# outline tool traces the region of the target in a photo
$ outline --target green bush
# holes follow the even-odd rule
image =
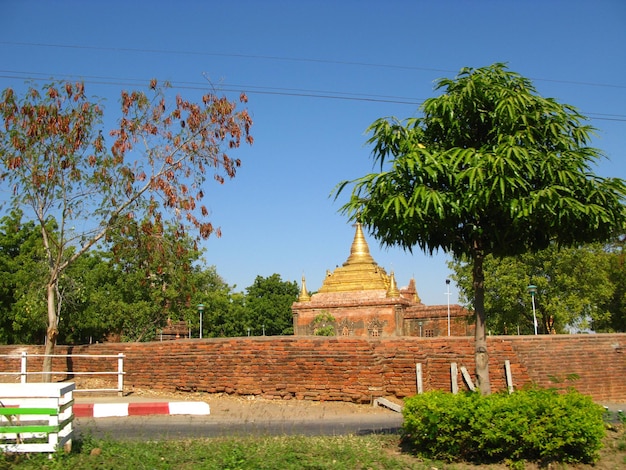
[[[312,323],[313,327],[314,335],[325,336],[335,336],[335,318],[328,311],[323,311],[315,317]]]
[[[562,393],[552,389],[537,389],[533,388],[509,394],[502,393],[485,396],[475,393],[452,394],[436,391],[414,396],[405,400],[403,431],[407,440],[416,452],[430,458],[457,461],[461,460],[479,463],[507,461],[575,462],[592,463],[597,460],[605,432],[603,417],[604,409],[589,398],[573,390]]]

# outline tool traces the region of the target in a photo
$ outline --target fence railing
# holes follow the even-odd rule
[[[0,389],[0,450],[7,452],[18,452],[22,453],[41,452],[53,453],[62,447],[68,452],[71,448],[73,429],[73,407],[74,401],[72,393],[74,389],[74,383],[55,384],[49,383],[31,384],[4,384]]]
[[[74,392],[117,392],[122,396],[124,388],[124,354],[120,353],[116,355],[100,355],[60,354],[56,355],[34,354],[30,354],[23,352],[19,355],[0,355],[0,358],[16,359],[20,361],[19,371],[14,372],[6,371],[0,371],[0,375],[15,376],[19,376],[21,384],[29,382],[28,377],[36,375],[55,375],[78,376],[117,376],[117,388],[77,388]],[[59,358],[71,358],[106,359],[117,358],[117,370],[103,371],[77,371],[69,370],[44,372],[42,371],[28,371],[28,358],[44,358],[46,357]]]

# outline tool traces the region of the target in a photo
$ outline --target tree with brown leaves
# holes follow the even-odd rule
[[[32,86],[21,98],[10,88],[3,90],[0,101],[0,159],[2,183],[10,188],[9,205],[33,216],[38,224],[47,256],[47,337],[45,354],[53,354],[63,304],[58,290],[60,274],[71,264],[114,230],[124,231],[131,221],[141,220],[144,233],[159,240],[165,224],[175,223],[182,238],[190,228],[195,231],[198,239],[207,239],[212,233],[220,237],[220,230],[208,221],[209,211],[203,203],[204,186],[210,178],[221,184],[234,177],[241,162],[224,151],[239,148],[242,142],[254,143],[250,131],[252,121],[246,109],[237,111],[235,103],[213,93],[204,94],[200,102],[189,101],[178,95],[172,103],[168,98],[168,88],[152,80],[148,91],[123,91],[121,95],[121,113],[116,126],[106,137],[102,130],[103,111],[100,105],[87,97],[83,83],[51,83],[38,88]],[[51,372],[51,358],[46,356],[43,372]],[[50,220],[56,220],[56,232],[50,231]],[[248,102],[243,93],[239,101]]]

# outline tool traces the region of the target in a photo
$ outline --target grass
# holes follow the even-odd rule
[[[400,451],[398,436],[387,435],[310,437],[295,436],[220,438],[149,442],[144,442],[83,439],[74,443],[74,450],[69,454],[57,453],[50,459],[43,455],[29,455],[0,456],[0,469],[114,469],[217,469],[221,470],[268,469],[331,469],[335,470],[350,469],[431,469],[422,461]]]
[[[459,463],[449,464],[422,459],[403,451],[401,439],[398,435],[351,436],[317,437],[288,436],[270,437],[250,437],[172,440],[148,442],[106,440],[94,439],[88,436],[74,442],[73,451],[68,454],[60,452],[49,458],[44,454],[21,455],[0,455],[0,470],[25,469],[51,470],[58,469],[129,469],[174,469],[189,470],[194,469],[245,470],[249,469],[318,470],[328,469],[339,470],[375,469],[432,470],[466,470],[523,468],[528,470],[538,468],[535,464],[509,465],[504,464],[484,466]],[[586,468],[597,470],[621,468],[626,464],[626,439],[623,425],[616,425],[611,441],[606,440],[600,461],[594,466],[576,466],[576,470]],[[568,465],[556,465],[550,468],[567,469]]]

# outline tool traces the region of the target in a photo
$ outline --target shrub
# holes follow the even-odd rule
[[[510,395],[503,393],[482,396],[477,393],[464,393],[455,395],[437,391],[414,396],[405,400],[403,429],[406,438],[415,451],[430,458],[476,462],[518,461],[522,460],[548,462],[577,462],[592,463],[597,460],[604,436],[603,409],[589,398],[573,390],[562,393],[552,389],[539,389],[534,388],[516,392]]]
[[[331,314],[326,311],[322,311],[322,313],[318,314],[314,319],[312,323],[314,335],[325,336],[335,336],[335,329],[334,325],[335,319]]]

